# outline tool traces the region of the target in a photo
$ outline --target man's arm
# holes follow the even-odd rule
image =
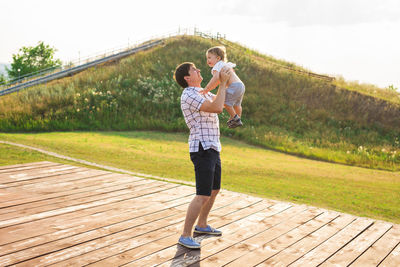
[[[214,100],[213,101],[205,100],[202,105],[201,104],[200,111],[202,111],[212,113],[221,113],[223,110],[225,100],[226,90],[227,87],[226,84],[230,77],[231,73],[231,72],[230,68],[224,67],[225,68],[221,69],[220,75],[220,79],[221,83],[218,90],[217,94]]]

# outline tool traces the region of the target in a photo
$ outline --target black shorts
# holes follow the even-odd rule
[[[191,152],[190,155],[192,161],[194,165],[196,182],[196,195],[201,195],[210,196],[212,190],[216,190],[220,189],[221,185],[221,166],[220,153],[214,149],[210,149],[204,150],[200,142],[198,152]]]

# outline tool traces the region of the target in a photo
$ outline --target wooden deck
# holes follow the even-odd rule
[[[0,266],[14,265],[19,266],[81,266],[85,265],[108,266],[188,266],[318,266],[400,266],[400,225],[354,216],[313,207],[269,200],[221,190],[210,216],[210,223],[223,231],[223,237],[197,236],[202,245],[201,250],[189,250],[177,245],[188,204],[194,196],[194,187],[175,184],[115,173],[48,162],[39,162],[27,164],[0,167]]]

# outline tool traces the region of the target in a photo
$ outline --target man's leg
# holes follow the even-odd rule
[[[192,233],[193,226],[201,211],[202,211],[202,207],[207,203],[208,203],[211,197],[207,196],[200,195],[196,195],[195,197],[190,204],[188,208],[185,221],[184,228],[182,235],[184,237],[189,237],[193,234]]]
[[[219,189],[217,190],[212,190],[211,196],[209,197],[208,201],[205,202],[202,207],[200,213],[197,225],[198,226],[202,228],[208,227],[207,226],[207,222],[208,216],[213,205],[217,195],[219,191]]]
[[[193,226],[197,218],[200,216],[199,222],[207,222],[207,218],[215,200],[217,194],[218,194],[221,182],[221,164],[219,156],[219,153],[211,149],[204,151],[201,145],[198,152],[191,153],[191,159],[195,167],[196,185],[196,195],[190,204],[187,211],[182,237],[191,237]],[[215,188],[213,190],[213,183]]]

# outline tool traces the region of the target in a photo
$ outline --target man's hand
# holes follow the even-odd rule
[[[221,113],[223,110],[225,100],[226,90],[226,85],[232,73],[232,69],[227,67],[225,67],[221,69],[219,76],[221,82],[216,96],[214,97],[212,102],[209,100],[205,100],[201,106],[199,111],[214,113]]]
[[[229,79],[231,75],[231,68],[230,68],[226,66],[222,68],[219,75],[220,75],[220,80],[221,84],[226,84]]]

